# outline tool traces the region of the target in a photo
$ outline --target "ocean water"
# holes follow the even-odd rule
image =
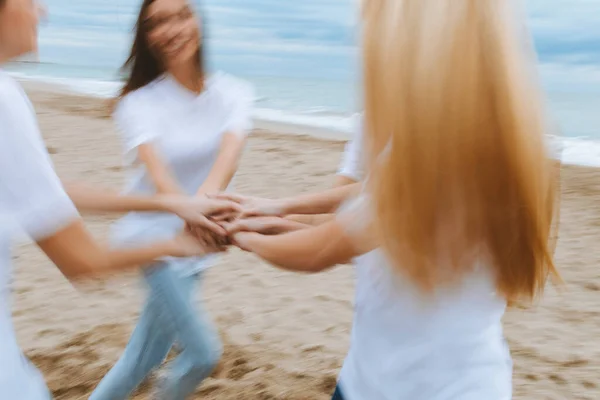
[[[349,133],[351,126],[351,115],[360,109],[358,82],[357,23],[357,0],[304,0],[300,2],[271,0],[193,0],[204,23],[210,69],[229,72],[253,82],[257,94],[255,116],[260,119],[278,122],[319,127]],[[571,164],[600,165],[600,105],[600,47],[589,43],[600,38],[593,16],[600,12],[600,3],[582,0],[575,4],[566,0],[528,0],[528,11],[539,55],[542,78],[547,89],[552,117],[559,126],[564,145],[563,159]],[[126,57],[131,42],[132,30],[140,0],[45,0],[49,15],[40,30],[39,63],[16,63],[8,68],[21,78],[41,80],[63,85],[74,91],[105,97],[113,96],[119,88],[119,68]]]

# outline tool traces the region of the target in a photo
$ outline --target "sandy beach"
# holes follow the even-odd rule
[[[209,311],[220,330],[226,348],[219,368],[198,390],[194,399],[238,400],[242,399],[329,400],[349,342],[354,282],[352,266],[341,266],[321,275],[305,276],[280,271],[266,265],[251,255],[232,249],[206,276],[197,296],[204,298]],[[557,262],[566,284],[560,291],[550,287],[538,306],[528,310],[510,310],[505,317],[505,330],[514,358],[514,399],[547,400],[600,399],[600,248],[600,170],[566,165],[562,172],[562,210]],[[15,250],[14,319],[20,343],[34,363],[41,369],[57,400],[85,399],[120,354],[136,321],[144,295],[144,288],[135,274],[73,287],[32,244],[22,244]],[[39,84],[27,83],[27,88],[38,113],[42,132],[59,173],[65,180],[78,180],[119,188],[126,172],[121,166],[120,145],[104,101],[62,93]],[[343,148],[343,141],[259,129],[252,134],[236,179],[237,191],[248,194],[277,197],[327,188],[332,182]],[[97,238],[105,238],[111,219],[102,215],[85,218]],[[149,392],[146,384],[134,398],[145,399]]]

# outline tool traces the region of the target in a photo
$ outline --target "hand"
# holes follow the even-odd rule
[[[201,226],[192,226],[186,223],[185,230],[190,233],[198,240],[206,246],[213,248],[219,249],[221,251],[225,251],[227,246],[231,244],[228,236],[224,235],[217,234]]]
[[[285,215],[284,201],[280,200],[276,200],[257,197],[245,196],[237,194],[223,193],[212,195],[210,195],[210,198],[234,202],[240,205],[242,210],[238,218],[243,218],[261,216],[273,216],[277,217]]]
[[[226,230],[228,235],[233,235],[239,232],[253,232],[268,235],[274,235],[294,230],[289,220],[279,217],[270,217],[258,217],[240,218],[236,219],[231,222],[222,222],[221,224]]]
[[[253,232],[239,232],[230,236],[232,244],[244,251],[248,252],[252,252],[252,239],[260,236],[260,234]]]
[[[162,196],[162,200],[167,211],[177,215],[190,225],[206,228],[218,235],[226,235],[225,230],[218,224],[208,217],[217,215],[227,215],[228,217],[239,214],[242,210],[242,206],[232,200],[203,197],[167,196]]]
[[[203,256],[212,253],[220,252],[220,248],[209,246],[199,240],[190,232],[183,232],[171,240],[170,247],[171,245],[171,256],[184,258],[189,257]]]

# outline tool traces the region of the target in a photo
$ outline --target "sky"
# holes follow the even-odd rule
[[[192,0],[200,5],[206,22],[210,58],[213,64],[236,74],[258,76],[271,76],[346,80],[355,73],[357,62],[357,0]],[[542,75],[549,88],[560,91],[579,90],[600,91],[600,0],[523,0],[526,5],[529,22],[541,65]],[[97,67],[114,68],[123,60],[129,43],[129,35],[139,0],[46,0],[50,16],[40,33],[42,61],[93,65]]]

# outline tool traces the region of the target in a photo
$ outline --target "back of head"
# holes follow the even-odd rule
[[[531,299],[542,290],[549,275],[557,276],[552,260],[551,231],[555,208],[556,169],[547,152],[544,134],[546,128],[543,102],[534,73],[532,52],[512,0],[364,0],[365,127],[370,171],[369,188],[376,207],[376,227],[380,242],[395,266],[425,290],[431,290],[468,272],[481,259],[494,269],[498,289],[509,301]]]

